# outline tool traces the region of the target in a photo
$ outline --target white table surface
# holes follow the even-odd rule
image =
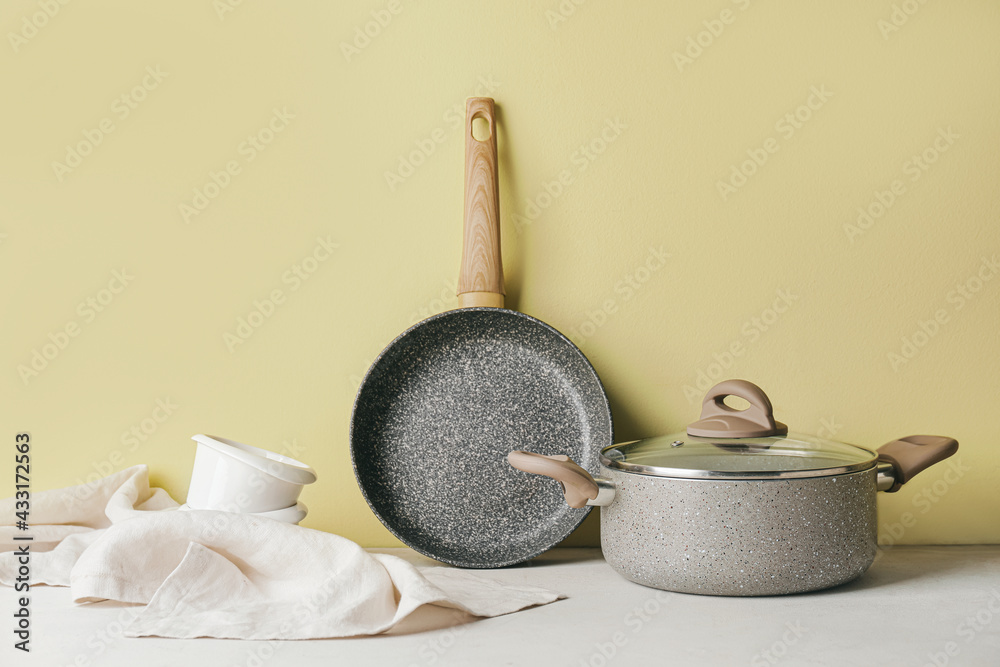
[[[492,619],[457,618],[455,612],[424,607],[392,635],[359,638],[270,643],[211,639],[185,640],[121,637],[120,619],[129,617],[130,606],[107,602],[77,607],[66,588],[32,588],[33,630],[31,655],[13,650],[11,629],[4,629],[0,665],[157,666],[329,666],[556,665],[602,667],[617,665],[812,665],[971,666],[1000,667],[1000,546],[964,546],[960,547],[897,547],[881,552],[872,568],[858,581],[820,593],[764,598],[723,598],[659,592],[621,579],[603,560],[598,549],[557,549],[524,566],[483,572],[486,577],[552,588],[569,596],[555,603]],[[15,593],[7,588],[0,590],[0,618],[11,628]],[[436,564],[407,549],[377,550],[401,556],[420,566]]]

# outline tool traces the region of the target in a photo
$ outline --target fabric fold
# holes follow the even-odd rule
[[[124,633],[131,637],[152,636],[182,638],[209,637],[263,640],[344,637],[384,633],[425,604],[455,609],[477,616],[496,616],[561,599],[561,594],[536,587],[506,584],[450,567],[417,568],[399,557],[369,553],[347,538],[247,514],[195,510],[175,512],[176,504],[162,489],[149,488],[146,466],[137,466],[106,478],[83,499],[80,487],[42,493],[44,510],[38,515],[52,527],[54,536],[62,535],[51,551],[33,554],[34,583],[71,586],[74,601],[82,604],[106,599],[141,604]],[[13,553],[0,553],[0,583],[10,586],[17,568]]]

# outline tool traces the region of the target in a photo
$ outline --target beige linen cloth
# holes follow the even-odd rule
[[[182,638],[211,637],[260,640],[328,638],[375,634],[387,631],[419,607],[426,604],[463,611],[475,616],[492,617],[555,601],[565,596],[542,588],[502,583],[453,568],[437,567],[420,569],[395,556],[369,553],[343,537],[250,515],[211,511],[176,511],[177,504],[164,490],[149,487],[147,466],[139,465],[116,473],[94,484],[35,493],[31,503],[32,583],[71,587],[74,601],[82,603],[108,599],[145,605],[126,629],[126,635]],[[0,584],[12,586],[18,569],[14,553],[0,553]],[[20,543],[11,539],[22,532],[10,525],[0,526],[0,552],[12,552]],[[0,522],[14,520],[14,498],[0,500]]]

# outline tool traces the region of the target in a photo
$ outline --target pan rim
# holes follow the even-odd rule
[[[395,537],[408,547],[429,558],[458,567],[474,569],[491,569],[515,565],[529,561],[552,548],[572,534],[590,514],[592,507],[587,505],[577,521],[572,522],[555,540],[547,540],[544,547],[529,550],[528,554],[515,558],[488,562],[481,562],[441,557],[418,545],[391,526],[376,508],[371,499],[358,471],[357,450],[355,443],[355,422],[361,396],[372,375],[388,355],[397,348],[399,343],[413,332],[434,321],[470,312],[497,312],[529,321],[555,335],[583,364],[596,383],[601,399],[600,410],[608,415],[608,444],[597,447],[595,460],[600,466],[600,451],[614,442],[614,422],[610,404],[605,387],[594,366],[578,346],[553,326],[522,312],[506,308],[482,307],[452,309],[433,315],[412,325],[390,341],[370,364],[359,386],[353,402],[350,421],[349,446],[352,468],[356,483],[370,509],[383,526]]]

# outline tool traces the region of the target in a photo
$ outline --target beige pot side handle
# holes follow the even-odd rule
[[[551,477],[561,484],[567,504],[574,508],[583,508],[589,500],[597,499],[599,489],[598,484],[588,472],[565,455],[545,455],[519,450],[508,453],[508,461],[512,467],[525,472]]]
[[[465,127],[466,138],[463,252],[457,291],[459,308],[474,307],[503,307],[505,291],[501,252],[498,162],[494,99],[477,97],[468,99]],[[488,123],[489,136],[480,141],[473,134],[473,122],[480,117]]]
[[[894,484],[886,492],[894,492],[919,473],[931,466],[955,454],[958,449],[958,441],[952,438],[943,436],[915,435],[891,441],[878,449],[878,461],[891,464],[893,470]]]
[[[763,437],[788,434],[787,426],[774,420],[772,404],[766,394],[756,385],[748,381],[739,379],[732,379],[718,383],[707,392],[703,402],[701,416],[699,420],[689,425],[687,429],[688,435],[699,437],[732,438],[744,438]],[[747,401],[751,405],[743,410],[738,410],[730,407],[723,402],[727,396],[736,396]]]

